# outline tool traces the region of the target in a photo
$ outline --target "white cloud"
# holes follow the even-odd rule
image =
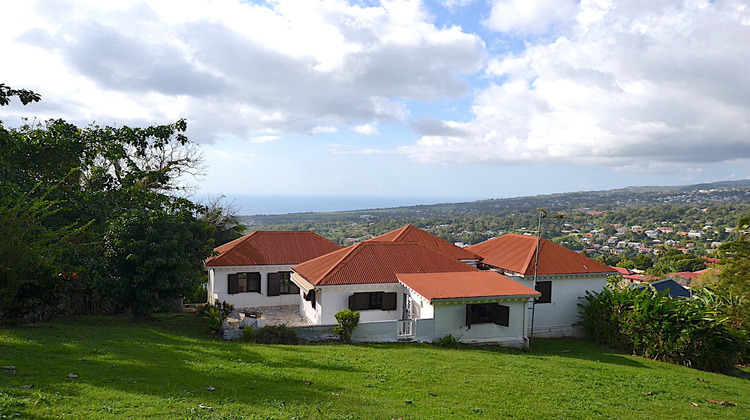
[[[0,47],[18,58],[0,64],[4,84],[37,90],[43,95],[43,103],[32,110],[38,115],[63,117],[76,122],[91,120],[106,123],[113,121],[144,124],[187,117],[191,137],[206,143],[226,135],[251,136],[266,132],[308,134],[331,133],[348,126],[400,123],[411,115],[406,103],[460,97],[470,90],[462,75],[479,71],[484,43],[478,36],[464,32],[458,27],[436,27],[421,1],[383,1],[381,5],[366,6],[339,0],[275,0],[255,5],[237,0],[189,0],[175,4],[155,0],[119,2],[41,0],[37,2],[14,2],[13,12],[0,29]]]
[[[503,32],[516,32],[522,34],[538,34],[543,33],[556,25],[567,25],[575,19],[577,4],[576,0],[494,0],[491,13],[485,24],[491,29]]]
[[[360,125],[353,127],[353,130],[358,133],[366,135],[375,135],[380,134],[377,128],[377,127],[374,126],[370,124],[362,124],[364,125]]]
[[[263,143],[272,142],[280,139],[282,138],[278,136],[267,135],[263,136],[257,136],[250,139],[251,144],[252,143]]]
[[[427,133],[414,145],[399,149],[417,161],[450,163],[487,162],[521,163],[528,162],[568,163],[579,165],[607,165],[634,172],[674,172],[703,163],[750,157],[750,49],[746,47],[750,36],[750,10],[738,1],[651,1],[635,4],[600,1],[581,1],[576,25],[570,29],[570,35],[550,42],[531,45],[518,54],[493,58],[487,67],[486,74],[491,84],[476,94],[472,108],[473,118],[467,122],[444,121],[445,126],[461,128],[461,132],[449,134]]]

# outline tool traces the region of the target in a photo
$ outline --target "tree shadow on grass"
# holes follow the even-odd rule
[[[358,371],[355,365],[334,360],[320,360],[300,354],[296,346],[262,346],[223,342],[198,333],[186,336],[171,332],[171,324],[162,320],[111,319],[105,320],[88,319],[84,322],[15,328],[2,332],[2,363],[19,367],[18,375],[10,376],[7,386],[0,386],[0,390],[36,407],[38,400],[86,398],[92,387],[98,389],[93,395],[112,397],[112,404],[126,406],[128,401],[147,401],[151,404],[182,407],[217,406],[228,404],[262,407],[292,401],[320,400],[341,391],[339,387],[316,383],[317,372],[328,371],[345,377]],[[41,416],[36,408],[16,411],[36,418]],[[34,389],[28,390],[18,387],[34,384]],[[201,328],[201,324],[192,319],[194,327]],[[75,374],[75,378],[68,377],[69,372]]]

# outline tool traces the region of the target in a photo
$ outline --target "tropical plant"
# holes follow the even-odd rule
[[[585,330],[589,338],[598,343],[641,356],[709,371],[731,372],[747,350],[748,338],[746,333],[739,332],[730,328],[725,317],[721,316],[715,309],[699,299],[675,299],[668,296],[666,291],[659,293],[649,289],[617,288],[608,287],[599,292],[587,292],[584,304],[580,304],[581,319],[579,323]]]

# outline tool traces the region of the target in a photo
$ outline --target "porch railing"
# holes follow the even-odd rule
[[[398,332],[397,334],[398,338],[405,338],[414,336],[414,320],[398,320]]]

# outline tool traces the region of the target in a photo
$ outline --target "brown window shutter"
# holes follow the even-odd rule
[[[247,273],[247,292],[254,292],[261,293],[261,287],[260,282],[261,276],[259,272],[254,272],[250,273]]]
[[[349,296],[349,309],[352,310],[357,310],[356,303],[356,294],[353,294]]]
[[[231,294],[235,294],[239,292],[238,275],[239,274],[229,274],[228,277],[228,293]]]
[[[280,285],[281,277],[280,273],[269,273],[267,279],[267,296],[280,296]]]
[[[509,313],[510,309],[508,306],[502,305],[497,304],[492,307],[492,320],[495,324],[508,327],[509,325]]]
[[[471,306],[473,306],[471,304],[467,304],[466,307],[466,317],[465,321],[467,328],[467,329],[471,329],[472,310]]]
[[[290,294],[299,294],[300,292],[300,290],[298,286],[293,282],[292,282],[290,278]]]
[[[388,311],[397,309],[397,293],[393,292],[394,293],[384,293],[383,295],[382,306],[382,310],[388,310]]]
[[[315,290],[312,290],[307,293],[310,295],[311,295],[310,300],[312,308],[316,308],[316,294]]]
[[[542,294],[536,301],[537,304],[544,303],[551,303],[552,281],[540,281],[536,283],[536,290],[542,293]]]

